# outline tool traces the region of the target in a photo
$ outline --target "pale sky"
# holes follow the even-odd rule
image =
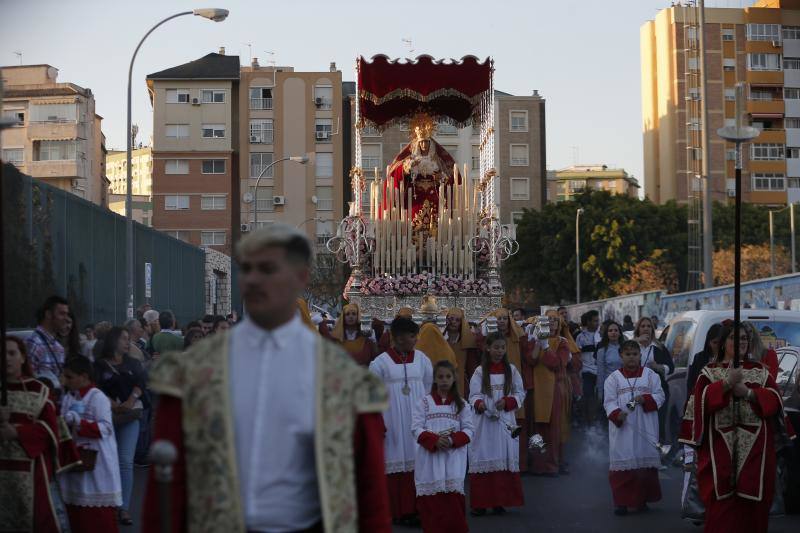
[[[174,19],[155,31],[141,48],[133,72],[133,122],[140,126],[139,140],[148,141],[152,127],[152,112],[145,85],[145,75],[202,57],[224,45],[228,55],[239,55],[242,64],[250,64],[250,51],[264,66],[273,56],[278,65],[294,66],[297,71],[325,71],[334,60],[348,82],[354,79],[354,58],[382,53],[394,58],[428,54],[437,58],[458,58],[468,54],[495,59],[495,88],[512,94],[529,95],[536,88],[546,100],[547,168],[558,169],[575,163],[620,165],[642,181],[642,153],[639,31],[642,24],[671,2],[667,0],[618,0],[610,3],[597,0],[403,0],[293,0],[289,1],[197,0],[0,0],[0,65],[19,65],[18,51],[24,64],[47,63],[59,69],[59,80],[93,89],[109,149],[125,149],[125,102],[128,65],[137,42],[152,25],[171,14],[200,7],[225,7],[232,13],[222,24],[191,16]],[[708,7],[740,7],[751,4],[743,0],[709,0]],[[414,52],[401,40],[411,38]]]

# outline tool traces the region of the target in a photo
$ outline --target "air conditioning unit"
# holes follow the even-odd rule
[[[328,133],[324,131],[317,131],[316,134],[316,140],[327,140],[328,138]]]
[[[260,143],[260,137],[257,135],[251,135],[250,138],[250,142],[253,143]]]
[[[193,105],[200,105],[200,100],[197,98],[192,98],[191,103]]]
[[[241,233],[246,233],[250,231],[250,224],[248,223],[244,223],[240,225],[240,229]]]
[[[736,190],[734,189],[727,189],[727,196],[732,198],[736,196]]]
[[[285,196],[273,196],[273,205],[285,205]]]
[[[317,97],[314,102],[317,107],[319,107],[323,105],[323,100],[321,97]]]
[[[780,40],[776,41],[772,41],[771,43],[773,47],[781,47],[782,45],[782,41],[778,41]]]

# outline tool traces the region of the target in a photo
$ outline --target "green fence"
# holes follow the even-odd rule
[[[69,301],[80,325],[106,320],[119,325],[126,319],[127,302],[126,263],[126,219],[99,206],[22,174],[11,164],[2,165],[4,254],[6,274],[5,283],[5,304],[7,325],[13,329],[34,326],[35,310],[48,295],[57,294],[65,296]],[[135,306],[148,302],[157,310],[172,309],[181,325],[204,315],[204,254],[202,250],[135,222],[134,228]],[[145,293],[145,263],[152,264],[151,293],[148,299]]]

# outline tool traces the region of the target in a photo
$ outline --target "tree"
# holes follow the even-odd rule
[[[632,266],[627,276],[617,281],[612,288],[612,292],[617,295],[630,294],[647,291],[658,290],[666,290],[674,293],[678,288],[678,274],[675,265],[671,263],[665,251],[661,249],[655,249],[649,258]]]
[[[771,276],[770,250],[769,245],[761,244],[757,245],[743,245],[742,250],[742,282]],[[715,252],[713,258],[713,272],[715,285],[725,285],[734,283],[734,255],[733,246]],[[782,246],[775,246],[775,275],[785,274],[791,271],[790,258],[786,248]]]

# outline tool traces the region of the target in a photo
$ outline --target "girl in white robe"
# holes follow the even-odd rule
[[[384,448],[385,454],[385,464],[392,517],[395,522],[413,526],[416,522],[416,496],[414,480],[414,469],[417,445],[411,431],[412,414],[413,408],[431,389],[433,379],[431,361],[423,352],[414,349],[419,328],[413,321],[407,318],[399,317],[392,322],[391,331],[393,346],[373,360],[369,366],[370,371],[377,375],[385,384],[389,397],[389,407],[383,414],[386,431]]]
[[[415,456],[415,480],[417,507],[424,531],[456,533],[467,532],[464,482],[467,466],[467,446],[473,435],[473,426],[471,409],[461,397],[456,386],[456,370],[452,363],[443,359],[434,366],[434,384],[431,392],[415,404],[412,421],[412,433],[418,444]]]
[[[505,336],[494,332],[487,337],[481,366],[476,369],[470,381],[469,402],[475,412],[475,436],[469,450],[470,496],[471,513],[476,516],[484,515],[487,509],[492,509],[497,514],[505,513],[505,507],[524,506],[524,500],[519,470],[519,437],[511,436],[516,424],[515,411],[522,407],[526,392],[518,369],[508,361]]]
[[[609,477],[615,508],[615,514],[626,515],[629,508],[646,511],[648,502],[660,501],[661,497],[658,468],[661,464],[659,450],[657,446],[659,437],[658,409],[664,402],[665,398],[658,374],[649,368],[641,366],[639,345],[634,341],[625,341],[619,350],[624,366],[610,374],[604,384],[604,406],[609,422]]]
[[[73,357],[65,363],[64,376],[68,393],[63,396],[61,404],[61,413],[70,428],[72,436],[78,448],[86,448],[97,451],[94,469],[87,471],[69,471],[59,476],[62,499],[66,505],[72,531],[91,532],[118,532],[117,517],[117,508],[122,505],[122,492],[116,441],[112,422],[110,401],[105,394],[93,385],[90,378],[92,370],[91,362],[83,357]]]

